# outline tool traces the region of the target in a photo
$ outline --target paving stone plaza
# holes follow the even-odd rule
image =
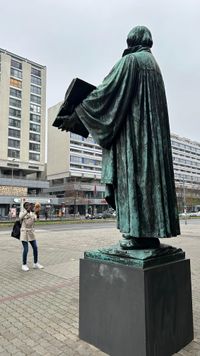
[[[63,226],[54,225],[50,228],[37,228],[36,231],[39,248],[39,260],[46,268],[42,270],[33,270],[32,265],[32,253],[30,245],[28,261],[29,260],[30,271],[24,273],[21,269],[21,243],[10,237],[10,231],[0,229],[0,355],[5,356],[9,355],[22,356],[26,355],[37,356],[59,355],[66,356],[101,356],[106,355],[78,338],[78,317],[79,279],[79,260],[84,251],[116,243],[120,239],[120,234],[110,223],[99,225],[90,224],[82,228],[74,226],[70,229]],[[191,259],[193,305],[195,338],[193,342],[175,355],[200,356],[200,245],[200,221],[194,220],[189,220],[187,226],[183,221],[181,224],[182,236],[164,241],[181,248],[186,252],[186,257]]]

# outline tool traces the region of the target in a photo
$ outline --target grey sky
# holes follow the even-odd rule
[[[200,98],[199,94],[200,72],[200,46],[199,42],[200,26],[200,4],[199,0],[80,0],[36,0],[32,1],[22,0],[15,1],[11,0],[0,0],[0,32],[1,36],[0,47],[39,63],[47,66],[47,107],[51,106],[62,100],[68,85],[74,77],[79,77],[95,85],[99,84],[120,57],[126,45],[126,38],[129,31],[136,25],[146,25],[151,30],[154,42],[152,51],[156,58],[162,71],[166,88],[170,119],[171,131],[200,142]]]

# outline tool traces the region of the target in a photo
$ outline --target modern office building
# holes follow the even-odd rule
[[[0,49],[0,133],[1,137],[0,154],[0,215],[7,215],[9,211],[9,207],[18,202],[21,197],[36,196],[41,193],[42,189],[48,187],[48,182],[44,179],[45,163],[45,140],[46,96],[46,67],[22,57],[2,49]]]
[[[92,206],[92,212],[96,208],[99,212],[108,207],[104,199],[103,199],[105,188],[100,182],[101,176],[101,165],[102,153],[101,149],[90,136],[86,139],[76,134],[63,132],[52,126],[54,120],[61,104],[61,102],[48,110],[48,151],[47,178],[50,183],[50,187],[46,191],[60,198],[60,203],[67,206],[71,209],[83,213],[87,211],[88,206]],[[171,139],[175,180],[179,210],[183,211],[185,205],[188,209],[192,209],[195,205],[200,204],[200,143],[179,136],[175,134],[171,134]]]
[[[47,167],[47,178],[50,184],[49,189],[45,190],[48,193],[53,194],[60,198],[60,204],[66,206],[69,212],[84,214],[88,212],[101,212],[108,207],[104,197],[104,185],[100,184],[101,173],[102,150],[94,141],[90,135],[87,139],[69,132],[63,132],[52,126],[54,120],[61,104],[59,103],[48,110],[48,144]]]
[[[172,134],[171,137],[173,160],[176,188],[177,195],[179,208],[180,211],[184,209],[184,207],[191,210],[197,205],[200,205],[200,143],[190,140],[191,139],[181,137],[175,134]]]

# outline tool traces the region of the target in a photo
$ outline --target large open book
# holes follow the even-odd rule
[[[56,117],[55,120],[52,125],[56,127],[58,127],[62,125],[63,121],[66,117],[67,116],[72,114],[77,106],[93,91],[96,87],[78,78],[74,78],[76,79],[73,79],[66,92],[63,104],[62,104]],[[75,124],[73,132],[74,132],[80,135],[85,136],[85,130],[86,130],[84,126],[81,122],[77,120],[76,124]]]

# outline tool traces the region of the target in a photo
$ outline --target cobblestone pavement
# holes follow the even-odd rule
[[[0,231],[0,355],[5,356],[10,355],[21,356],[25,355],[38,356],[58,355],[67,356],[75,355],[79,356],[101,356],[106,355],[78,338],[78,290],[79,260],[85,250],[91,249],[112,244],[119,240],[120,235],[116,229],[107,227],[102,229],[59,231],[36,230],[39,247],[39,260],[45,266],[45,270],[32,270],[32,250],[29,251],[29,260],[30,272],[21,272],[21,243],[10,237],[10,232]],[[186,251],[186,256],[191,259],[195,337],[194,341],[175,355],[200,356],[200,305],[199,301],[200,289],[200,264],[199,260],[200,250],[200,225],[189,222],[187,226],[182,223],[182,238],[170,239],[170,244],[181,247]]]

